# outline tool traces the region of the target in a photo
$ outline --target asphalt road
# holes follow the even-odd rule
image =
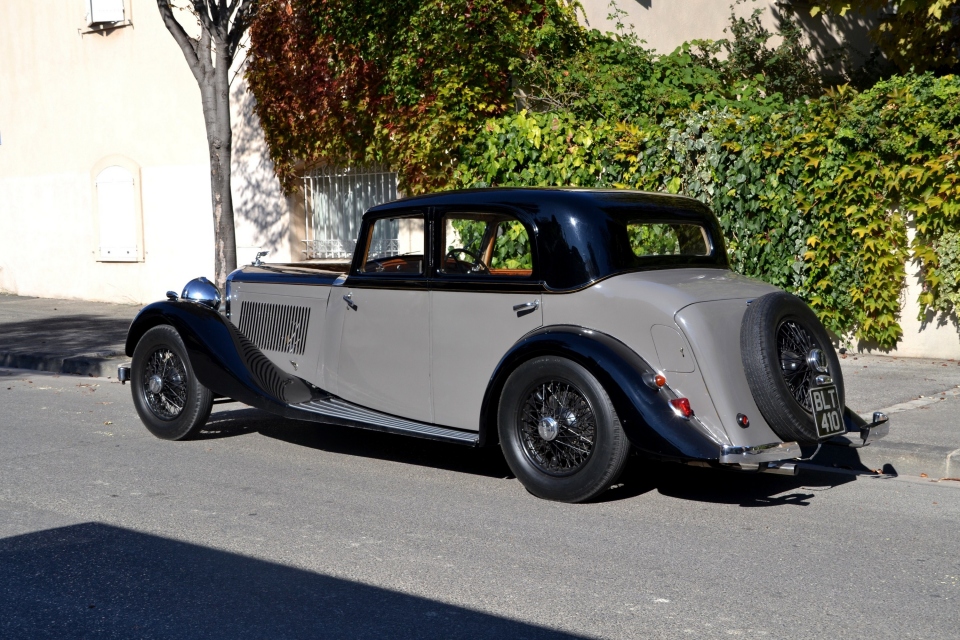
[[[216,406],[210,429],[201,440],[176,444],[155,439],[139,424],[126,387],[105,379],[0,371],[0,638],[199,638],[407,637],[468,638],[687,638],[771,637],[956,638],[960,635],[960,482],[810,473],[795,477],[746,475],[632,460],[623,484],[592,505],[564,505],[539,500],[524,492],[496,451],[481,451],[381,434],[279,420],[235,404]]]

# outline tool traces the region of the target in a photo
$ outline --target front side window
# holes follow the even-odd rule
[[[631,248],[635,256],[639,258],[658,256],[708,256],[711,250],[708,234],[702,227],[696,224],[682,223],[666,223],[635,221],[627,223],[627,230]]]
[[[442,273],[465,275],[489,275],[511,277],[528,277],[532,275],[532,252],[529,233],[522,223],[506,215],[487,213],[452,213],[444,217],[442,246],[444,254],[440,264]]]
[[[402,217],[384,218],[375,220],[367,238],[364,257],[359,271],[364,274],[395,274],[418,275],[424,273],[424,218],[420,216],[406,216]]]

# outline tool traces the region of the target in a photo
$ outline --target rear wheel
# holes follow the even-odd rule
[[[619,476],[626,462],[630,447],[610,400],[599,381],[583,367],[567,359],[549,356],[536,358],[520,365],[507,380],[500,400],[498,426],[501,445],[508,465],[527,490],[541,498],[566,502],[581,502],[595,497],[611,486]]]
[[[149,431],[159,438],[170,440],[186,439],[196,434],[206,422],[212,409],[213,393],[198,382],[194,373],[181,338],[173,326],[163,325],[151,329],[144,334],[134,352],[131,368],[131,388],[135,407],[142,421]]]

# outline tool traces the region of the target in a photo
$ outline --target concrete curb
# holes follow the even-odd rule
[[[946,470],[946,475],[943,477],[956,478],[960,478],[960,448],[950,453],[947,459]]]
[[[933,479],[952,476],[951,467],[960,472],[960,451],[953,450],[949,447],[897,442],[886,442],[881,440],[856,450],[863,465],[871,469],[884,469],[885,465],[891,465],[897,474],[917,476],[924,474]],[[956,457],[951,465],[951,458],[955,453]]]
[[[0,352],[0,367],[32,370],[64,374],[115,378],[117,374],[117,366],[131,360],[123,354],[105,353],[85,354],[67,357],[52,355],[44,355]]]

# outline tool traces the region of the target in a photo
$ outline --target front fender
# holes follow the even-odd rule
[[[280,370],[248,339],[218,313],[209,307],[193,302],[180,300],[156,302],[144,307],[133,321],[128,332],[125,350],[128,356],[132,356],[138,342],[149,329],[159,325],[169,325],[176,329],[184,343],[193,369],[200,383],[220,395],[282,415],[286,414],[287,405],[309,400],[313,395],[309,387],[303,381]]]
[[[583,366],[598,379],[611,399],[625,433],[632,444],[642,450],[665,457],[688,459],[718,459],[720,445],[676,415],[660,392],[649,387],[641,380],[644,373],[656,373],[656,369],[623,343],[609,335],[580,327],[555,325],[541,328],[529,334],[516,343],[501,360],[489,382],[481,407],[481,445],[495,438],[499,399],[507,377],[519,364],[534,357],[552,355],[567,358]]]

